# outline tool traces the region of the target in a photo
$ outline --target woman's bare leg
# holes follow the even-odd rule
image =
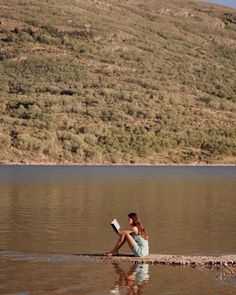
[[[119,250],[123,245],[126,241],[125,234],[124,232],[120,232],[119,234],[119,238],[115,246],[111,251],[106,254],[108,255],[117,255]]]
[[[137,244],[135,240],[129,232],[126,232],[126,240],[131,250],[133,251],[133,250],[136,245]]]
[[[106,253],[108,255],[117,255],[119,250],[124,244],[127,240],[127,242],[131,250],[133,250],[134,246],[136,245],[136,241],[134,239],[130,234],[130,231],[123,231],[119,233],[119,237],[120,236],[115,246],[110,252]]]

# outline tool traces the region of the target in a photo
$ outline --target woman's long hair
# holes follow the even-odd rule
[[[137,227],[138,229],[138,233],[146,240],[150,239],[149,238],[148,234],[142,224],[137,214],[135,213],[130,213],[129,212],[128,217],[132,219],[133,223],[132,225]]]

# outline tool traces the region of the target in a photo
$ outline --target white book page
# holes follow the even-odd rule
[[[117,220],[115,219],[110,223],[113,224],[119,232],[120,229],[120,226]]]

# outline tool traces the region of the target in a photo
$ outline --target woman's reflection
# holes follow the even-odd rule
[[[147,285],[149,278],[149,265],[147,264],[136,264],[132,265],[132,266],[128,272],[126,272],[122,269],[118,263],[113,263],[115,270],[119,277],[117,281],[115,282],[114,286],[110,291],[111,294],[115,294],[116,295],[120,294],[121,288],[122,287],[127,287],[127,294],[129,295],[138,294],[142,294],[142,289]]]

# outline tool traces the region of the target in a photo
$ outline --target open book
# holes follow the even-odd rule
[[[115,218],[111,223],[111,225],[116,233],[119,233],[120,229],[120,226],[117,220]]]

